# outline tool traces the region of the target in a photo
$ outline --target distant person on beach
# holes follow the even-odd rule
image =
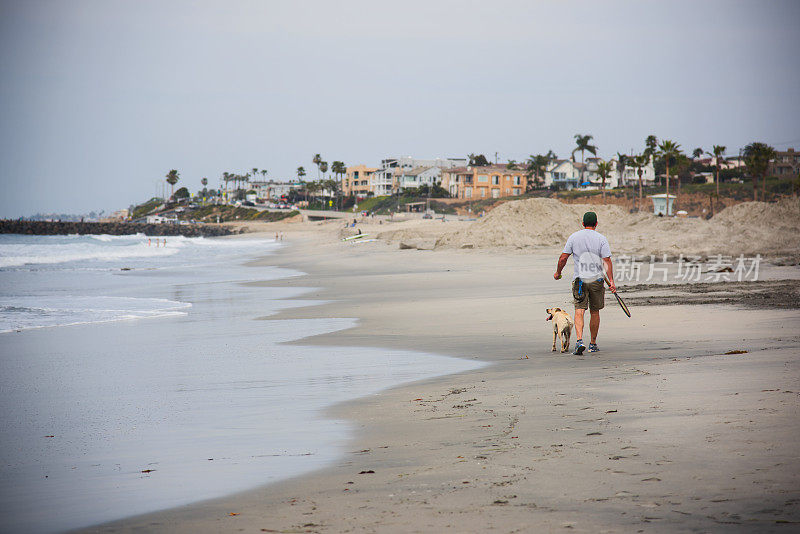
[[[596,231],[597,223],[597,213],[589,211],[583,215],[583,229],[570,235],[559,258],[554,278],[559,279],[569,257],[573,256],[574,274],[572,288],[575,310],[574,320],[577,338],[574,354],[582,355],[586,348],[583,341],[584,314],[587,308],[590,310],[590,327],[591,340],[588,348],[590,353],[600,351],[596,343],[600,322],[600,311],[604,306],[604,295],[605,289],[603,275],[605,270],[612,293],[617,292],[613,276],[610,246],[606,237]]]

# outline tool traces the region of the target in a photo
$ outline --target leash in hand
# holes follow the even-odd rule
[[[626,316],[630,318],[631,316],[630,312],[627,306],[622,299],[617,293],[618,292],[613,292],[613,293]],[[609,279],[604,272],[603,277],[606,283],[610,287],[611,285]]]

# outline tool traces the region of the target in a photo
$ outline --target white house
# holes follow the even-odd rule
[[[290,182],[278,182],[270,180],[268,181],[250,181],[248,188],[254,190],[258,201],[262,201],[279,199],[284,196],[288,195],[292,189],[301,189],[303,185],[300,181]]]
[[[605,161],[601,158],[590,157],[583,163],[566,159],[552,161],[546,170],[544,186],[548,187],[554,185],[560,189],[572,189],[576,188],[597,189],[602,187],[603,181],[598,172],[600,163]],[[620,169],[618,160],[614,158],[609,161],[612,169],[605,181],[605,189],[638,184],[638,176],[636,167],[630,166]],[[655,181],[655,171],[651,160],[643,169],[642,179],[643,185],[652,185]]]
[[[553,160],[547,167],[544,174],[544,185],[547,187],[554,186],[560,189],[573,189],[578,187],[580,179],[580,172],[583,167],[581,163],[566,159]]]
[[[426,160],[413,158],[410,156],[402,156],[398,157],[382,159],[380,168],[370,176],[370,185],[372,190],[376,196],[390,195],[399,184],[395,177],[409,173],[420,167],[429,168],[437,168],[439,177],[441,174],[441,169],[449,169],[466,165],[466,159],[462,158],[439,158]],[[409,181],[408,187],[417,187],[418,185],[409,185],[413,183]]]
[[[611,160],[614,170],[615,178],[619,186],[623,186],[638,185],[638,169],[629,163],[622,170],[621,177],[619,171],[619,162],[615,159]],[[642,182],[643,186],[654,185],[656,176],[652,158],[651,157],[647,164],[642,167]]]
[[[441,183],[441,173],[442,169],[439,167],[417,167],[410,170],[404,170],[396,171],[394,175],[395,180],[395,184],[399,191],[402,191],[409,188],[416,188],[424,184],[430,186]]]
[[[178,222],[177,217],[166,217],[158,215],[148,215],[146,218],[146,222],[149,224],[177,224]]]

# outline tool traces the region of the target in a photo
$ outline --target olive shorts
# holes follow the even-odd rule
[[[582,291],[580,295],[578,291],[580,279],[575,279],[572,286],[575,309],[583,309],[600,310],[604,308],[604,298],[605,288],[603,279],[592,282],[582,284]]]

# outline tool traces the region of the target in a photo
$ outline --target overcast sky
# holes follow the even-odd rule
[[[796,1],[438,1],[280,1],[72,0],[68,1],[0,0],[0,218],[40,213],[119,209],[154,196],[169,169],[179,169],[182,184],[196,191],[204,175],[216,186],[222,173],[266,168],[273,179],[291,178],[300,164],[315,178],[312,154],[319,152],[328,161],[375,164],[387,156],[462,157],[471,152],[517,160],[552,149],[560,156],[568,156],[576,133],[593,134],[601,156],[609,157],[618,151],[641,150],[647,134],[675,140],[688,150],[723,143],[732,153],[753,140],[800,149],[800,2]]]

